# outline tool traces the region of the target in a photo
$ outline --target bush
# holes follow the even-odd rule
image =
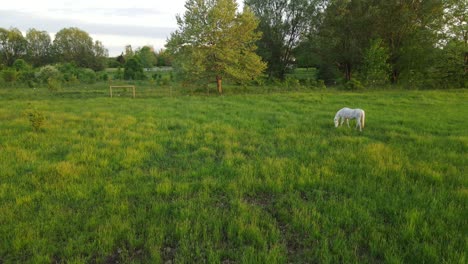
[[[327,88],[325,84],[324,80],[318,80],[317,83],[317,88],[320,89],[325,89]]]
[[[47,84],[49,83],[49,79],[60,81],[63,79],[63,75],[62,74],[56,67],[49,65],[48,65],[41,68],[40,69],[36,76],[38,80],[42,83]]]
[[[34,87],[34,85],[36,81],[35,75],[34,71],[30,70],[26,70],[24,71],[18,72],[18,80],[23,83],[28,84],[29,87]]]
[[[12,69],[6,69],[2,71],[2,77],[5,82],[10,83],[12,84],[16,82],[18,78],[18,72],[16,70]]]
[[[109,75],[105,72],[99,72],[101,73],[97,74],[97,79],[103,81],[108,81],[109,79]]]
[[[107,60],[107,64],[109,65],[106,65],[110,68],[117,68],[122,66],[122,65],[119,61],[118,62],[116,58],[110,58]]]
[[[30,110],[28,114],[29,120],[34,131],[38,132],[43,125],[45,120],[45,119],[44,115],[40,112],[36,110]]]
[[[293,77],[289,77],[289,76],[285,78],[284,84],[285,84],[287,88],[299,88],[301,86],[299,80]]]
[[[62,73],[63,77],[63,81],[67,83],[68,84],[78,84],[79,82],[77,75],[78,76],[79,69],[75,64],[71,63],[65,63],[57,65],[57,69]]]
[[[16,59],[13,64],[13,68],[17,71],[27,71],[31,70],[31,66],[25,61],[22,59]]]
[[[89,84],[92,84],[96,82],[96,74],[93,69],[85,68],[83,69],[81,69],[79,73],[78,78],[81,82]]]
[[[124,76],[123,76],[125,80],[142,80],[146,79],[146,77],[143,71],[143,66],[139,60],[135,58],[131,58],[125,63],[124,72]]]
[[[345,83],[343,87],[346,90],[354,91],[359,90],[364,90],[364,87],[360,81],[356,79],[351,79]]]
[[[114,75],[113,79],[120,80],[122,80],[124,78],[124,74],[121,67],[118,67],[118,68]]]
[[[49,78],[47,81],[47,84],[49,91],[57,91],[61,89],[61,81],[57,79],[53,78]]]

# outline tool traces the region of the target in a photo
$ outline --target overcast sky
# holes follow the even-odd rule
[[[176,14],[184,15],[185,9],[184,5],[187,0],[77,0],[73,1],[65,0],[4,0],[0,6],[0,27],[8,29],[14,27],[22,31],[24,36],[28,29],[32,28],[49,32],[53,38],[60,29],[71,27],[77,27],[89,33],[94,41],[99,40],[109,51],[109,56],[116,56],[123,52],[126,45],[132,45],[133,49],[147,45],[153,46],[157,50],[163,47],[171,32],[177,30]]]

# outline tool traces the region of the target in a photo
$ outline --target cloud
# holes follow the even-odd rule
[[[76,27],[90,34],[94,41],[99,40],[109,51],[109,56],[115,56],[121,53],[126,45],[132,45],[133,49],[147,45],[154,46],[155,49],[163,48],[167,39],[176,28],[155,26],[148,22],[136,21],[140,24],[132,24],[127,22],[132,22],[132,18],[122,19],[124,15],[139,16],[158,13],[149,9],[145,10],[137,8],[131,8],[129,9],[103,9],[93,10],[94,14],[102,17],[100,21],[106,20],[106,17],[118,16],[122,23],[129,23],[127,24],[118,24],[113,20],[109,18],[109,23],[98,23],[91,19],[85,21],[75,18],[87,10],[74,11],[70,18],[66,18],[49,15],[42,15],[19,11],[11,10],[0,10],[0,27],[8,29],[13,27],[25,32],[29,29],[33,28],[50,33],[53,39],[55,33],[65,28]],[[92,16],[82,16],[88,18]],[[56,12],[64,12],[60,10]]]
[[[144,16],[152,16],[165,14],[165,13],[159,10],[152,8],[87,8],[77,11],[79,12],[90,13],[94,13],[101,14],[107,16],[123,16],[127,17]],[[69,10],[64,10],[67,11]]]
[[[4,27],[8,28],[13,27],[17,28],[23,31],[32,28],[39,30],[44,30],[50,33],[55,33],[64,28],[72,27],[76,27],[85,31],[91,34],[101,34],[127,36],[161,38],[166,38],[176,29],[169,27],[161,27],[149,25],[127,25],[107,24],[86,22],[74,19],[51,18],[28,14],[23,12],[15,11],[6,11],[0,10],[0,16],[2,20],[0,27]],[[120,12],[132,12],[128,10],[125,11],[118,11]]]

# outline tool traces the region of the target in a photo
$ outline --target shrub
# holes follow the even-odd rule
[[[364,87],[360,81],[356,79],[351,79],[345,83],[343,87],[346,90],[354,91],[359,90],[363,90],[364,88]]]
[[[92,84],[96,82],[96,74],[93,69],[85,68],[79,71],[78,79],[83,83]]]
[[[123,76],[125,80],[142,80],[146,79],[146,77],[143,71],[143,66],[139,60],[135,58],[131,58],[125,63],[124,70],[124,74]]]
[[[116,68],[121,67],[122,64],[115,58],[110,58],[107,60],[107,64],[109,65],[106,65],[110,68]]]
[[[48,65],[41,68],[40,69],[36,76],[42,83],[47,84],[49,83],[49,79],[57,80],[61,81],[63,79],[63,75],[62,74],[56,67],[49,65]]]
[[[2,77],[5,82],[10,83],[15,83],[17,81],[18,77],[18,72],[16,70],[12,69],[6,69],[2,71]]]
[[[49,91],[58,91],[61,87],[61,81],[57,79],[53,78],[49,78],[47,81],[47,84]]]
[[[15,60],[12,66],[17,71],[28,71],[32,68],[31,67],[27,62],[22,59],[18,59],[16,60]]]
[[[71,63],[65,63],[57,65],[57,69],[60,71],[63,76],[63,81],[68,84],[78,84],[79,82],[77,75],[78,76],[79,69],[75,64]]]
[[[45,119],[44,115],[40,112],[36,110],[30,110],[28,114],[29,120],[34,131],[38,132],[43,125],[45,120]]]
[[[122,80],[124,78],[124,74],[121,67],[118,67],[118,68],[114,75],[113,79],[120,80]]]
[[[159,80],[161,81],[161,85],[166,86],[170,84],[170,76],[164,76]]]
[[[108,81],[109,80],[109,76],[106,72],[102,72],[98,75],[97,79],[104,81]]]
[[[318,80],[317,83],[317,88],[321,89],[325,89],[327,88],[325,84],[324,80]]]
[[[18,79],[20,82],[28,84],[29,87],[34,87],[34,85],[36,81],[35,75],[34,71],[30,70],[26,70],[24,71],[18,72]]]
[[[287,88],[298,88],[300,87],[300,83],[299,80],[293,77],[289,77],[289,76],[285,78],[284,84],[285,84]]]

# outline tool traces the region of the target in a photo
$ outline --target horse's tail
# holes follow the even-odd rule
[[[360,119],[361,117],[361,125],[363,129],[365,126],[365,112],[363,109],[362,112]]]

